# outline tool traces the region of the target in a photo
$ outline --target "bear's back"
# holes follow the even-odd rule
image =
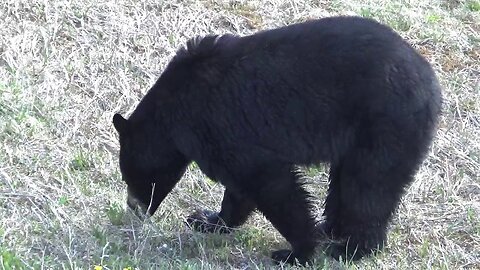
[[[335,17],[302,23],[265,31],[245,37],[209,37],[190,42],[186,49],[180,50],[151,91],[164,94],[156,96],[157,108],[164,111],[161,121],[168,121],[169,129],[183,131],[174,133],[176,138],[186,131],[191,142],[190,148],[203,148],[192,152],[211,152],[220,153],[234,149],[259,154],[272,156],[298,163],[307,163],[330,160],[339,155],[355,141],[357,137],[367,129],[387,135],[424,127],[431,129],[428,121],[436,119],[440,106],[440,95],[438,83],[429,64],[397,34],[387,27],[371,20],[354,17]],[[422,117],[415,119],[414,115],[423,112]]]

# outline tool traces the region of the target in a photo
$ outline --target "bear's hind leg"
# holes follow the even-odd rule
[[[329,184],[328,193],[324,205],[325,208],[323,213],[324,219],[321,223],[316,226],[317,233],[318,233],[320,238],[325,238],[338,239],[338,221],[340,198],[340,181],[339,177],[341,168],[341,164],[333,164],[333,162],[330,166],[329,180]]]
[[[386,232],[388,223],[398,204],[404,191],[404,187],[412,181],[416,165],[413,156],[411,159],[399,158],[404,155],[395,151],[373,151],[369,149],[355,149],[344,158],[338,177],[339,199],[339,205],[336,224],[336,234],[346,242],[339,244],[332,244],[326,251],[337,260],[341,255],[343,259],[356,260],[382,249],[386,242]]]
[[[224,193],[221,209],[219,213],[207,210],[201,210],[196,212],[188,217],[187,222],[191,227],[198,231],[206,233],[230,233],[232,229],[241,225],[247,220],[250,215],[255,209],[255,204],[250,200],[242,196],[243,195],[233,193],[227,188]]]

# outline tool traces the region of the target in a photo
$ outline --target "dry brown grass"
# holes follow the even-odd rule
[[[54,269],[67,268],[92,269],[94,265],[102,265],[106,269],[136,268],[141,269],[253,269],[274,268],[268,257],[271,248],[286,246],[285,242],[260,215],[255,215],[246,225],[230,236],[200,235],[183,226],[184,217],[196,207],[218,208],[222,187],[209,182],[193,165],[151,221],[141,224],[125,210],[125,186],[120,180],[117,163],[118,143],[111,122],[112,114],[119,111],[129,114],[178,48],[190,37],[210,33],[230,33],[243,34],[308,19],[340,14],[356,14],[373,17],[394,27],[429,59],[437,71],[444,89],[445,104],[438,134],[429,156],[403,201],[391,226],[389,247],[380,256],[354,264],[335,263],[318,253],[315,269],[343,268],[354,269],[480,269],[480,58],[480,1],[417,0],[285,1],[278,0],[256,1],[190,1],[158,0],[80,1],[0,0],[0,266],[5,269]],[[326,176],[322,168],[309,170],[313,191],[323,200]],[[319,200],[318,213],[322,211]]]

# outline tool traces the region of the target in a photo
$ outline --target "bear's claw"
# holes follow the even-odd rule
[[[293,251],[287,249],[283,249],[281,250],[273,251],[271,255],[271,258],[277,263],[287,263],[293,265],[299,264],[300,265],[304,266],[308,263],[306,259],[301,259],[296,256],[295,255]]]
[[[204,233],[229,233],[233,230],[226,226],[222,219],[217,215],[219,213],[208,210],[198,210],[192,214],[188,217],[186,221],[189,226],[195,230]]]

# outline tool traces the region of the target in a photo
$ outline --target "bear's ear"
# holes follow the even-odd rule
[[[128,123],[126,119],[121,116],[121,115],[117,113],[113,117],[113,123],[115,128],[119,134],[125,133],[127,129],[127,125]]]

